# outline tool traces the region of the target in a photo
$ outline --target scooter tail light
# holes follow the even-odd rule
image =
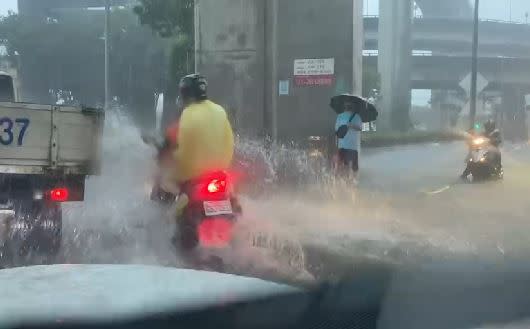
[[[223,171],[222,173],[218,173],[207,175],[203,177],[197,182],[193,188],[193,198],[199,200],[203,200],[225,198],[225,196],[229,190],[229,183],[227,175]]]
[[[207,188],[208,193],[214,194],[215,193],[225,193],[226,191],[226,187],[227,183],[225,178],[221,178],[217,179],[213,179],[208,183]]]

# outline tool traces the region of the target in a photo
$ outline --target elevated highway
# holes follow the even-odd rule
[[[447,17],[456,18],[471,19],[473,13],[473,9],[469,0],[414,0],[420,8],[422,12],[424,17],[430,17],[428,18],[439,17]]]
[[[470,63],[470,58],[463,56],[438,56],[412,56],[412,61],[411,84],[412,89],[418,89],[453,90],[460,89],[459,82],[469,73]],[[502,86],[515,85],[522,87],[530,93],[530,58],[493,58],[481,57],[478,64],[479,71],[490,83],[489,88],[497,89]],[[378,56],[365,56],[364,59],[369,65],[377,65]]]
[[[468,20],[452,18],[424,18],[414,18],[412,29],[412,49],[421,50],[428,50],[438,55],[459,56],[469,56],[472,43],[472,22]],[[480,55],[484,57],[495,57],[499,56],[508,57],[530,58],[530,25],[505,22],[484,20],[480,22],[479,28],[480,34],[479,47]],[[364,17],[365,49],[370,50],[376,50],[379,46],[379,17]]]
[[[45,16],[49,14],[51,10],[56,9],[90,8],[105,7],[105,0],[18,0],[18,7],[19,13],[24,15]],[[126,5],[136,2],[131,0],[111,0],[111,4],[115,6]]]

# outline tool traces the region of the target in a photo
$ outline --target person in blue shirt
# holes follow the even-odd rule
[[[338,156],[339,164],[344,168],[350,167],[354,174],[357,175],[359,168],[359,155],[361,143],[362,120],[359,114],[354,111],[354,107],[352,101],[345,101],[344,106],[344,112],[338,115],[335,126],[335,131],[338,132],[339,128],[344,125],[348,126],[348,131],[344,137],[345,138],[338,138]]]

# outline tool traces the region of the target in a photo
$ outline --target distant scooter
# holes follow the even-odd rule
[[[499,149],[500,139],[496,136],[491,136],[487,137],[483,136],[475,136],[471,139],[469,147],[470,149],[466,162],[467,166],[466,171],[462,177],[466,179],[470,174],[473,182],[492,180],[499,180],[503,179],[504,173],[501,161],[501,154]]]

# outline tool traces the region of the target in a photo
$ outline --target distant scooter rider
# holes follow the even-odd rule
[[[500,168],[502,168],[502,162],[501,153],[499,147],[502,142],[500,131],[496,128],[496,124],[493,120],[489,119],[484,125],[484,131],[483,136],[488,139],[489,144],[491,153],[494,157],[493,163],[497,165]],[[461,176],[462,179],[466,179],[471,173],[471,168],[468,162],[466,168]],[[478,136],[473,129],[470,133],[472,138]]]
[[[231,166],[234,152],[234,135],[226,112],[223,107],[209,100],[207,94],[207,79],[199,74],[191,74],[181,79],[179,86],[180,99],[183,103],[184,109],[180,118],[178,130],[178,145],[174,155],[174,173],[176,182],[180,185],[208,173],[227,170]],[[187,201],[180,198],[176,210],[182,210]]]

